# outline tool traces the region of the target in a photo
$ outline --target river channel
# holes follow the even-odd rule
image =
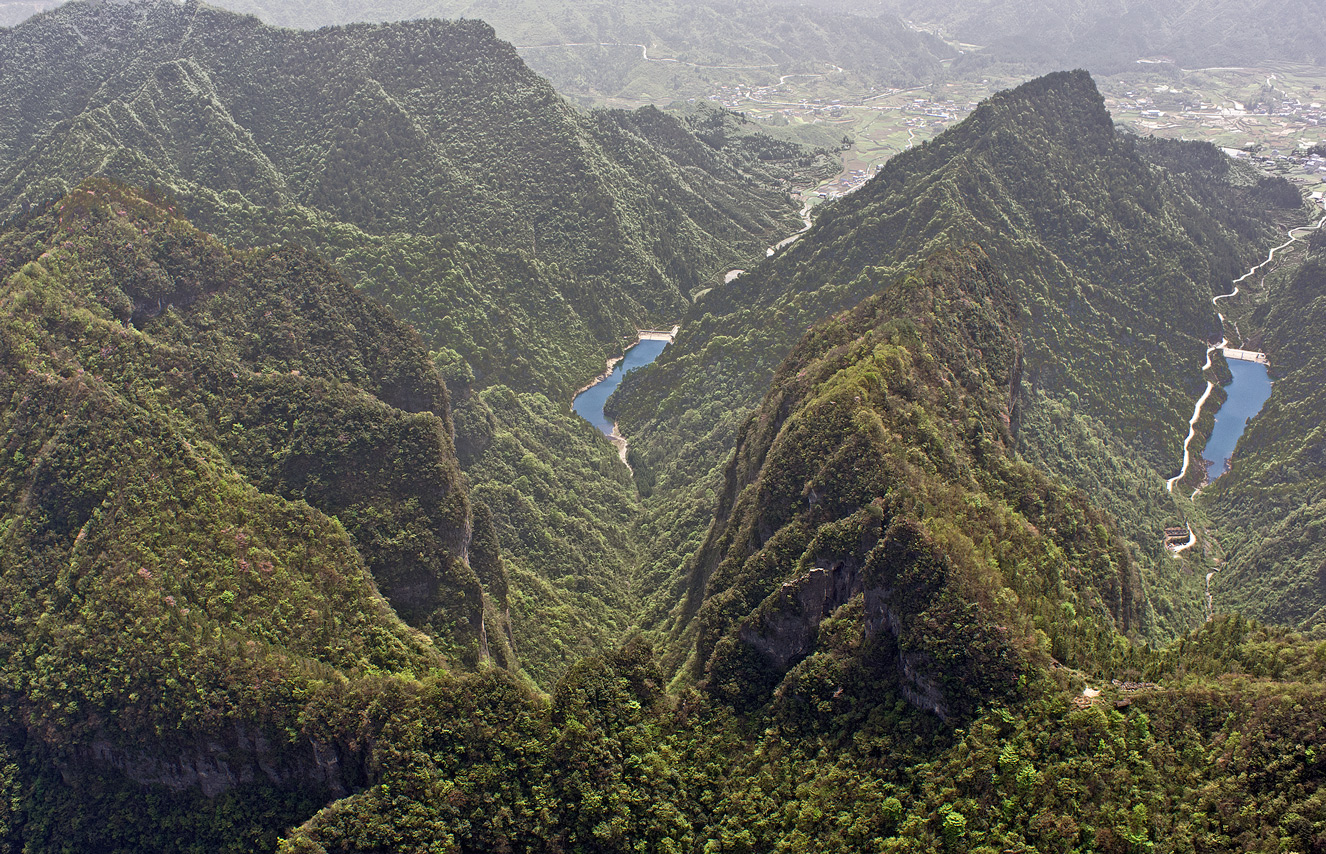
[[[603,410],[608,398],[617,388],[626,374],[633,370],[650,364],[660,355],[669,341],[644,339],[625,351],[624,358],[615,364],[608,376],[583,391],[574,398],[572,407],[574,411],[606,435],[612,437],[615,427],[614,423],[606,417]]]
[[[1230,359],[1228,364],[1233,376],[1232,382],[1225,387],[1227,398],[1215,415],[1213,431],[1202,452],[1202,457],[1207,463],[1207,478],[1213,481],[1227,470],[1227,463],[1250,418],[1258,414],[1272,392],[1271,383],[1266,365],[1254,362]]]

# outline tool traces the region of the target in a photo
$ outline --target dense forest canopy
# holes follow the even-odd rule
[[[245,6],[268,22],[193,2],[73,2],[0,31],[0,851],[377,852],[1313,851],[1326,847],[1326,641],[1323,628],[1320,318],[1325,240],[1302,229],[1312,209],[1290,184],[1204,145],[1120,133],[1087,71],[1057,71],[987,99],[951,128],[889,160],[858,191],[819,207],[803,233],[792,193],[836,172],[836,151],[803,145],[703,99],[662,109],[584,111],[568,102],[507,41],[597,43],[547,55],[546,72],[591,100],[641,85],[682,98],[711,62],[835,72],[864,85],[906,85],[958,70],[1131,62],[1143,53],[1307,59],[1320,23],[1283,8],[1117,4],[691,3],[304,2]],[[1223,478],[1204,488],[1198,466],[1171,492],[1194,399],[1228,371],[1206,348],[1223,335],[1269,353],[1275,390]],[[682,324],[658,362],[630,376],[607,406],[629,442],[624,457],[568,404],[643,327]],[[1211,301],[1294,228],[1299,236],[1219,308]],[[981,45],[948,48],[922,26]],[[1210,430],[1209,409],[1194,425],[1196,449]]]
[[[1208,340],[1219,332],[1210,299],[1213,284],[1228,282],[1276,236],[1271,215],[1299,216],[1301,200],[1284,182],[1238,168],[1207,144],[1140,141],[1116,132],[1088,75],[1078,72],[1053,74],[998,95],[939,138],[892,160],[862,189],[826,209],[800,241],[696,303],[679,339],[653,366],[629,377],[612,402],[629,435],[640,438],[635,467],[652,481],[651,513],[673,521],[678,513],[711,514],[700,495],[720,489],[717,474],[737,429],[775,378],[776,366],[809,324],[854,304],[936,250],[978,242],[1011,283],[1023,356],[1009,382],[1013,403],[1008,417],[1019,455],[1082,490],[1115,516],[1144,570],[1141,632],[1156,643],[1186,630],[1201,614],[1193,570],[1179,567],[1161,545],[1161,533],[1181,512],[1165,490],[1165,480],[1179,469],[1187,418],[1204,384],[1199,370]],[[645,560],[654,585],[671,590],[700,543],[693,536],[658,539]],[[681,632],[676,602],[657,599],[648,619]]]
[[[587,378],[629,329],[677,316],[687,294],[775,234],[792,210],[784,194],[789,167],[816,155],[789,145],[755,155],[748,149],[718,150],[658,112],[578,114],[482,23],[427,21],[297,33],[197,4],[70,4],[1,34],[0,209],[10,216],[57,197],[91,173],[169,189],[206,229],[248,244],[298,239],[332,258],[356,281],[419,326],[433,347],[450,346],[486,377],[509,379],[522,388],[567,395],[578,375]],[[516,338],[542,350],[538,358],[510,352]],[[531,283],[513,291],[512,279]]]
[[[795,213],[786,191],[795,174],[821,174],[828,153],[769,138],[734,114],[707,109],[680,120],[656,111],[580,113],[563,100],[482,22],[425,21],[295,33],[197,3],[150,2],[133,4],[70,4],[1,33],[0,202],[11,219],[40,210],[92,173],[151,188],[201,228],[240,247],[299,244],[327,259],[355,288],[413,326],[455,395],[456,447],[473,489],[491,503],[494,536],[511,578],[511,637],[531,678],[548,684],[576,658],[613,640],[630,622],[626,582],[634,549],[621,530],[635,507],[629,476],[566,406],[573,391],[599,373],[637,327],[674,321],[693,292],[782,234]],[[423,547],[389,526],[378,531],[404,572]]]

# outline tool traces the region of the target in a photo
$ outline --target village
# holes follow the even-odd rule
[[[1107,106],[1120,128],[1137,134],[1212,142],[1234,158],[1248,159],[1271,172],[1281,174],[1320,201],[1326,194],[1326,83],[1315,68],[1289,66],[1182,70],[1163,60],[1140,62],[1136,71],[1095,78]],[[785,74],[763,86],[752,82],[716,84],[708,99],[773,128],[786,128],[803,141],[842,148],[843,168],[838,175],[802,195],[811,206],[851,193],[873,177],[888,159],[935,136],[966,117],[983,98],[1021,81],[1014,77],[958,78],[905,89],[863,88],[834,65],[819,73]]]
[[[775,86],[726,85],[718,87],[709,99],[727,108],[744,113],[751,119],[777,127],[803,125],[818,126],[851,142],[844,148],[844,171],[806,195],[812,205],[848,194],[868,181],[890,157],[936,135],[966,117],[990,88],[989,81],[961,86],[962,92],[947,92],[960,87],[953,83],[907,89],[869,89],[857,96],[832,97],[818,92],[831,88],[833,75],[784,75]]]
[[[1211,69],[1171,74],[1119,75],[1099,81],[1107,106],[1118,124],[1138,134],[1210,141],[1233,158],[1251,160],[1268,171],[1279,174],[1307,190],[1318,201],[1326,194],[1326,91],[1316,69],[1281,67],[1274,69]]]

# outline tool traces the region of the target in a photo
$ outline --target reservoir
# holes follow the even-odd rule
[[[1226,401],[1216,413],[1213,432],[1202,454],[1208,465],[1207,471],[1208,479],[1213,481],[1227,470],[1227,461],[1232,455],[1238,440],[1244,431],[1248,420],[1258,414],[1270,395],[1272,386],[1266,365],[1260,363],[1230,359],[1228,363],[1234,379],[1225,389],[1228,396]]]
[[[606,435],[612,435],[614,424],[604,415],[603,408],[608,398],[619,385],[626,373],[651,363],[658,357],[669,342],[665,340],[654,340],[644,339],[625,351],[624,358],[614,366],[609,376],[577,395],[573,401],[573,410]]]

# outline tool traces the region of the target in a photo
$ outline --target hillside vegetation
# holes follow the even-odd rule
[[[858,193],[823,207],[812,229],[768,259],[762,251],[796,221],[786,190],[824,167],[826,153],[778,141],[715,107],[582,113],[568,105],[483,23],[426,21],[290,32],[202,5],[149,2],[71,4],[0,33],[0,851],[299,852],[1103,852],[1312,851],[1326,847],[1326,643],[1318,620],[1272,589],[1281,582],[1312,606],[1318,378],[1310,328],[1321,283],[1320,246],[1300,271],[1279,270],[1238,318],[1276,354],[1281,383],[1228,480],[1195,504],[1168,494],[1208,341],[1222,333],[1210,300],[1303,211],[1298,194],[1205,146],[1120,136],[1086,72],[1055,73],[993,98],[951,131],[894,159]],[[631,437],[630,466],[567,403],[641,325],[683,319],[682,335],[611,402]],[[1206,613],[1201,580],[1214,569],[1221,604],[1226,580],[1288,628]],[[1223,526],[1178,558],[1162,548],[1161,528],[1184,518]],[[780,26],[767,7],[740,7],[723,19],[751,30]],[[627,10],[664,21],[683,6]],[[733,35],[699,13],[685,25]]]
[[[1201,618],[1197,591],[1160,546],[1160,531],[1175,512],[1162,481],[1177,471],[1192,402],[1205,386],[1199,371],[1207,340],[1220,332],[1209,296],[1275,237],[1265,211],[1287,203],[1296,215],[1301,201],[1286,184],[1241,171],[1209,145],[1138,140],[1117,134],[1088,75],[1077,72],[1052,74],[990,99],[959,125],[934,140],[895,158],[864,188],[821,211],[812,230],[786,250],[704,297],[687,318],[681,337],[654,366],[632,375],[611,402],[637,447],[636,470],[649,479],[651,512],[660,531],[702,531],[719,486],[716,465],[799,333],[819,318],[849,307],[937,249],[977,243],[1011,284],[1024,356],[1014,377],[1009,421],[1018,454],[1042,470],[1082,490],[1115,516],[1145,572],[1144,634],[1181,632]],[[676,627],[677,572],[699,545],[697,536],[664,535],[656,539],[643,575],[651,589],[664,589],[650,618]]]
[[[1223,619],[1157,656],[1126,644],[1136,591],[1125,553],[1100,513],[1009,456],[1008,383],[1021,351],[1013,334],[1015,295],[978,249],[940,254],[850,312],[815,327],[795,349],[737,457],[754,485],[726,518],[747,531],[755,505],[791,522],[768,542],[785,544],[813,525],[812,549],[769,550],[757,585],[810,557],[868,555],[869,589],[853,590],[830,610],[757,614],[812,644],[776,693],[730,691],[731,680],[710,680],[708,693],[664,690],[664,670],[640,637],[576,663],[541,697],[494,668],[447,672],[437,645],[403,625],[375,590],[359,540],[312,502],[261,491],[235,462],[246,446],[222,435],[213,412],[272,397],[365,407],[385,427],[402,413],[366,388],[440,405],[438,381],[408,336],[297,250],[233,252],[194,230],[153,199],[99,181],[4,237],[4,458],[0,575],[6,588],[0,841],[13,850],[381,851],[423,846],[449,851],[941,850],[1034,846],[1041,850],[1282,850],[1307,848],[1326,828],[1319,763],[1322,657],[1316,640]],[[485,504],[474,503],[468,562],[493,602],[502,598]],[[838,475],[812,484],[813,505],[784,501],[802,450],[818,443]],[[364,371],[311,345],[293,369],[282,339],[303,333],[353,346]],[[976,523],[1006,526],[1002,542],[970,538]],[[372,366],[378,340],[397,358],[394,371]],[[785,595],[814,602],[800,570]],[[434,431],[434,456],[445,468],[448,431]],[[1069,702],[1091,683],[1105,689],[1098,702]],[[280,326],[283,334],[248,335],[257,318]],[[511,424],[520,401],[488,401]],[[728,557],[739,557],[745,538],[721,536]],[[879,622],[878,581],[895,583]],[[446,424],[437,411],[417,411],[418,425]],[[1112,689],[1110,676],[1161,681]],[[272,439],[275,425],[244,420],[244,426]],[[962,307],[954,316],[933,312],[940,299]],[[319,413],[305,409],[297,420],[311,431]],[[376,315],[382,339],[360,327]]]
[[[103,181],[87,184],[0,241],[5,277],[0,307],[0,424],[0,578],[9,615],[3,627],[5,743],[16,747],[53,793],[31,806],[55,821],[78,800],[68,781],[83,781],[89,798],[114,797],[122,777],[213,797],[324,798],[353,784],[354,767],[336,767],[344,747],[311,734],[299,718],[319,694],[371,673],[422,672],[488,658],[487,619],[501,660],[501,598],[489,600],[469,560],[470,507],[453,451],[445,388],[415,334],[351,291],[325,264],[299,250],[229,251],[151,199]]]
[[[717,520],[692,567],[687,604],[698,624],[694,671],[720,696],[745,705],[761,702],[791,669],[837,640],[822,633],[820,624],[835,619],[864,623],[864,645],[845,654],[876,678],[892,676],[912,702],[945,718],[965,716],[991,698],[1009,696],[1024,682],[1029,659],[1055,657],[1082,667],[1111,663],[1113,637],[1135,634],[1141,593],[1135,567],[1107,518],[1015,457],[1009,426],[1024,354],[1016,330],[1016,297],[978,249],[942,254],[803,338],[776,373],[769,396],[744,427],[726,474]]]
[[[327,806],[286,837],[280,851],[363,852],[432,845],[447,851],[967,851],[1294,850],[1310,847],[1326,829],[1319,752],[1322,662],[1319,641],[1234,618],[1219,619],[1160,654],[1126,643],[1137,590],[1123,543],[1085,499],[1014,459],[1006,423],[1009,375],[1018,361],[1015,296],[978,249],[938,254],[853,309],[811,329],[779,369],[778,380],[744,433],[731,470],[733,490],[709,544],[723,560],[708,577],[701,650],[716,636],[699,691],[661,689],[665,673],[641,637],[575,665],[544,703],[525,700],[494,683],[426,683],[405,699],[399,718],[371,717],[378,772],[363,791]],[[941,299],[963,307],[950,315],[933,311]]]
[[[579,113],[564,101],[481,21],[427,21],[293,32],[196,3],[146,2],[125,4],[71,3],[0,35],[0,133],[0,208],[15,218],[37,210],[91,173],[153,188],[199,227],[236,246],[302,245],[325,258],[352,286],[413,326],[461,402],[455,442],[475,493],[488,496],[497,549],[512,582],[511,636],[531,677],[549,685],[561,670],[629,625],[632,545],[624,531],[636,506],[629,478],[607,444],[566,408],[573,391],[596,375],[638,327],[676,320],[692,293],[767,245],[795,218],[785,190],[796,173],[823,171],[826,154],[766,138],[734,114],[705,111],[683,122],[657,111]],[[402,574],[416,545],[381,536]],[[376,525],[367,506],[392,497],[360,495],[364,525]],[[429,477],[422,471],[400,473],[403,482]],[[349,460],[344,484],[360,482]],[[410,504],[408,512],[428,515],[429,506]]]
[[[590,378],[625,333],[678,315],[691,291],[768,243],[793,213],[783,190],[793,164],[718,151],[660,112],[578,114],[480,21],[428,21],[294,32],[201,5],[150,1],[130,4],[71,3],[0,35],[0,175],[0,210],[11,216],[61,195],[90,173],[170,190],[199,225],[246,246],[297,240],[327,256],[354,282],[415,322],[432,348],[453,348],[490,380],[567,397],[579,377]]]
[[[1220,532],[1225,561],[1220,574],[1213,582],[1220,606],[1264,620],[1305,628],[1320,625],[1326,615],[1326,591],[1321,575],[1326,557],[1319,533],[1326,518],[1326,439],[1321,428],[1323,361],[1317,343],[1326,308],[1326,243],[1319,235],[1312,238],[1312,251],[1301,266],[1292,266],[1269,279],[1267,298],[1253,320],[1263,329],[1262,346],[1271,357],[1272,395],[1239,441],[1235,465],[1202,495]]]

